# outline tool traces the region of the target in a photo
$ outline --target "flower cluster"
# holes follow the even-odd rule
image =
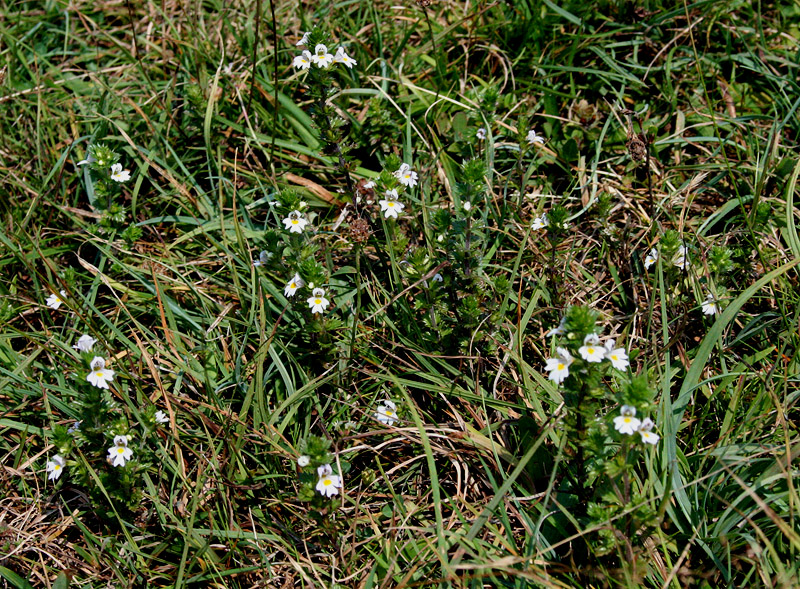
[[[335,54],[329,53],[327,46],[320,43],[315,46],[313,54],[308,50],[303,50],[301,54],[295,57],[293,61],[293,67],[300,70],[308,70],[313,64],[322,69],[326,69],[333,64],[342,64],[349,68],[357,65],[357,61],[348,55],[343,47],[338,47]],[[298,47],[305,46],[309,43],[309,38],[312,32],[306,32],[297,44]]]
[[[631,436],[639,433],[643,443],[654,445],[661,439],[659,435],[651,431],[655,425],[653,421],[649,417],[641,420],[636,417],[637,411],[635,407],[628,405],[621,406],[620,414],[613,421],[615,429],[621,434]]]
[[[625,349],[616,347],[614,339],[607,340],[604,345],[600,344],[599,337],[593,333],[586,335],[578,352],[584,361],[590,363],[599,363],[607,359],[616,370],[625,370],[629,365],[629,358]],[[547,360],[545,368],[549,373],[549,379],[558,385],[569,376],[569,369],[575,359],[566,348],[558,347],[556,357]],[[563,320],[560,326],[550,331],[547,335],[561,335],[564,330]]]
[[[391,217],[397,219],[399,215],[405,209],[405,205],[399,201],[399,195],[397,186],[402,186],[408,188],[412,188],[418,184],[418,173],[412,169],[409,164],[402,163],[399,168],[386,177],[389,181],[390,185],[384,193],[384,198],[378,201],[382,212],[387,219]]]

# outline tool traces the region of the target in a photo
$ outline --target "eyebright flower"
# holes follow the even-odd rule
[[[352,69],[353,66],[357,64],[356,60],[350,57],[345,51],[343,47],[339,47],[333,59],[333,63],[341,63]]]
[[[290,233],[302,233],[308,222],[300,211],[294,209],[283,221],[286,230],[287,228]]]
[[[612,339],[605,342],[605,358],[609,360],[614,368],[618,370],[625,370],[629,365],[629,358],[625,349],[621,348],[615,348],[615,340]]]
[[[688,248],[682,245],[678,248],[677,252],[673,258],[673,264],[682,270],[686,270],[689,264],[688,261]]]
[[[310,31],[304,33],[302,37],[296,44],[296,46],[303,46],[308,44],[310,33]]]
[[[471,206],[472,206],[470,201],[463,201],[462,204],[462,208],[465,209],[463,210],[468,212],[471,210]]]
[[[96,162],[97,161],[95,157],[90,153],[89,152],[86,159],[80,161],[75,165],[79,166],[84,165],[89,165]]]
[[[561,347],[557,347],[557,357],[548,359],[545,368],[549,373],[549,379],[558,385],[565,380],[569,375],[569,367],[573,362],[573,358],[569,352],[569,351]]]
[[[410,168],[408,164],[403,163],[399,169],[392,174],[399,180],[402,185],[409,187],[414,187],[418,182],[418,174]]]
[[[378,201],[385,218],[393,217],[398,219],[398,214],[402,212],[404,208],[403,204],[397,201],[398,195],[395,189],[385,191],[386,198]]]
[[[636,413],[635,407],[623,405],[621,409],[621,414],[613,419],[614,425],[616,430],[623,434],[632,435],[638,430],[641,424],[641,421],[635,417]]]
[[[374,189],[376,185],[375,181],[369,180],[371,181],[368,181],[363,184],[363,188],[367,190],[372,189]]]
[[[111,166],[111,173],[110,175],[111,179],[117,182],[125,182],[130,180],[131,176],[129,170],[123,170],[122,165],[117,163]]]
[[[265,265],[268,263],[269,259],[273,257],[273,253],[265,251],[260,251],[258,259],[253,261],[253,267],[257,267]]]
[[[531,129],[527,134],[526,138],[530,145],[535,143],[544,144],[544,138],[537,134],[535,130]]]
[[[82,422],[83,421],[79,420],[74,423],[68,428],[67,433],[71,435],[80,430],[80,426]]]
[[[600,345],[598,335],[591,333],[584,338],[584,345],[578,350],[581,357],[586,361],[592,363],[601,363],[605,356],[605,349]]]
[[[551,329],[545,336],[550,337],[557,335],[563,335],[565,332],[566,320],[566,316],[561,318],[559,325],[555,328]]]
[[[297,462],[298,466],[302,468],[307,467],[310,463],[310,457],[306,455],[302,455],[298,457]]]
[[[391,400],[385,400],[378,407],[374,417],[380,422],[391,427],[398,419],[396,411],[396,406]]]
[[[486,136],[486,129],[482,127],[478,129],[477,130],[475,136],[480,140],[485,140]]]
[[[169,423],[169,418],[163,411],[159,410],[157,411],[156,411],[154,416],[155,420],[157,423],[162,424]]]
[[[436,273],[432,278],[432,282],[443,282],[443,277],[440,273]]]
[[[544,213],[539,217],[537,217],[533,220],[532,227],[533,230],[538,230],[548,226],[549,222],[547,218],[546,213]]]
[[[57,310],[61,305],[65,301],[62,299],[66,298],[66,294],[65,290],[60,290],[58,294],[52,293],[46,300],[46,305],[53,310]]]
[[[342,487],[340,476],[332,474],[332,469],[330,465],[326,464],[318,468],[319,479],[316,486],[316,490],[321,494],[329,498],[339,493],[338,489]]]
[[[327,308],[330,302],[325,297],[325,291],[321,288],[315,288],[312,292],[312,296],[307,301],[311,310],[312,314],[323,313]]]
[[[93,347],[97,340],[89,335],[82,335],[77,342],[72,348],[82,352],[92,352]]]
[[[105,359],[96,355],[91,362],[90,366],[91,370],[85,379],[91,384],[99,388],[108,389],[108,382],[112,380],[116,371],[105,368]]]
[[[641,436],[643,443],[647,444],[656,445],[660,439],[659,435],[654,433],[651,431],[655,424],[650,418],[645,418],[641,423],[638,430]]]
[[[295,294],[298,289],[303,287],[305,284],[304,280],[300,276],[297,272],[292,279],[285,285],[284,292],[285,297],[291,297]]]
[[[46,463],[46,470],[49,474],[48,476],[48,480],[56,480],[62,475],[63,469],[65,465],[65,459],[58,454],[57,454],[52,457],[52,459]]]
[[[645,257],[644,261],[644,265],[645,269],[649,269],[653,265],[655,264],[658,259],[658,251],[656,248],[652,248],[649,253]]]
[[[296,56],[293,61],[293,67],[297,69],[303,70],[307,70],[310,68],[312,60],[312,55],[309,50],[304,50],[301,54]]]
[[[128,446],[128,437],[123,435],[119,435],[114,437],[114,445],[108,449],[108,459],[114,467],[120,466],[124,467],[127,461],[132,460],[133,452]]]
[[[710,316],[715,314],[719,311],[719,307],[713,294],[709,293],[707,296],[705,301],[703,301],[701,305],[703,313]]]
[[[320,68],[326,68],[333,62],[334,58],[333,54],[328,53],[327,47],[323,44],[318,44],[315,48],[314,54],[311,58],[313,62]]]

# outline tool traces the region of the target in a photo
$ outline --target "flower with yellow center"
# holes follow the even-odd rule
[[[315,288],[312,292],[312,296],[307,301],[311,310],[312,314],[323,313],[327,308],[330,302],[325,297],[325,291],[321,288]]]
[[[616,430],[623,434],[632,435],[637,431],[638,431],[642,422],[637,418],[635,417],[636,413],[635,407],[623,405],[620,412],[621,414],[613,419],[614,426]]]
[[[340,476],[332,474],[332,470],[331,465],[327,464],[319,467],[318,470],[319,479],[316,486],[317,491],[324,496],[330,498],[339,493],[339,489],[342,485]]]
[[[565,380],[569,375],[569,366],[573,363],[573,359],[569,351],[561,347],[557,347],[557,357],[548,359],[545,368],[549,373],[549,379],[558,385]]]
[[[105,389],[109,388],[108,384],[113,378],[115,371],[107,368],[105,368],[105,359],[96,355],[91,362],[90,367],[90,371],[87,376],[86,379],[89,383],[96,387]]]

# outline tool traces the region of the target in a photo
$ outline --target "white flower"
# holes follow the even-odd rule
[[[128,446],[128,437],[123,435],[119,435],[114,437],[114,445],[108,449],[108,459],[115,467],[120,466],[124,467],[127,461],[132,460],[133,452]]]
[[[327,47],[323,44],[318,44],[315,48],[314,54],[311,58],[314,63],[320,68],[326,68],[334,61],[334,56],[329,53]]]
[[[342,487],[340,476],[332,474],[331,466],[328,464],[319,467],[318,470],[319,479],[316,486],[316,490],[321,494],[329,498],[339,493],[338,489]]]
[[[156,410],[154,417],[156,422],[162,424],[169,423],[169,418],[163,411],[159,410],[157,412]]]
[[[686,270],[689,264],[688,261],[688,248],[682,245],[678,249],[673,259],[673,264],[682,270]]]
[[[363,187],[366,191],[366,189],[371,189],[375,188],[376,184],[375,181],[374,181],[371,180],[365,183],[364,183]]]
[[[462,207],[465,211],[469,212],[471,209],[471,204],[469,201],[466,201],[462,202]]]
[[[265,265],[268,263],[269,259],[273,257],[273,253],[265,251],[260,251],[258,259],[253,262],[253,267],[257,267]]]
[[[527,134],[526,139],[531,144],[539,143],[540,144],[544,144],[544,138],[537,134],[535,130],[531,129]]]
[[[408,164],[403,163],[399,169],[393,174],[399,181],[402,185],[409,187],[414,187],[418,182],[418,174],[410,168]]]
[[[96,162],[96,158],[90,153],[87,157],[86,159],[80,161],[75,165],[79,166],[84,165],[88,165]]]
[[[555,328],[551,329],[545,336],[550,337],[557,335],[563,335],[565,332],[566,316],[561,318],[559,325]]]
[[[345,65],[349,68],[351,68],[355,65],[357,65],[357,61],[350,57],[345,51],[343,47],[339,47],[333,59],[333,63],[341,63]]]
[[[384,217],[388,219],[390,217],[398,218],[398,214],[402,212],[404,208],[403,204],[397,201],[398,194],[395,189],[385,191],[385,199],[378,201],[381,208],[381,212],[384,212]]]
[[[432,278],[432,282],[443,282],[443,277],[440,273],[436,273]]]
[[[485,140],[486,136],[486,129],[482,127],[478,129],[477,130],[475,136],[480,140]]]
[[[656,445],[660,439],[659,435],[654,433],[651,431],[655,424],[650,418],[645,418],[641,423],[638,430],[642,438],[642,442],[647,444]]]
[[[304,50],[301,54],[296,56],[293,61],[293,67],[297,69],[304,70],[309,69],[311,65],[312,55],[309,50]]]
[[[557,357],[548,359],[545,368],[549,373],[549,379],[557,384],[559,384],[565,380],[569,375],[569,367],[573,361],[571,354],[565,348],[557,347]]]
[[[609,360],[614,368],[618,370],[625,370],[629,365],[629,358],[625,349],[621,348],[615,348],[615,340],[611,339],[605,343],[605,358]]]
[[[284,290],[284,294],[286,297],[290,297],[294,295],[298,289],[303,287],[305,284],[304,280],[300,277],[299,273],[295,273],[294,277],[286,284]]]
[[[57,454],[52,457],[52,459],[46,463],[46,470],[49,474],[48,476],[48,480],[54,480],[58,479],[61,475],[63,471],[65,464],[65,459],[58,454]]]
[[[395,404],[389,400],[385,400],[378,407],[374,417],[380,422],[391,427],[398,419]]]
[[[719,309],[718,305],[715,298],[710,292],[707,296],[705,301],[703,301],[701,306],[704,314],[709,316],[718,313]]]
[[[53,310],[57,310],[61,305],[65,301],[62,299],[66,298],[66,294],[65,290],[60,290],[58,294],[52,293],[46,300],[46,305]]]
[[[123,170],[122,165],[117,163],[111,166],[111,172],[110,176],[114,181],[119,182],[125,182],[130,180],[131,176],[129,170]]]
[[[77,344],[73,345],[73,349],[79,350],[81,352],[92,352],[93,347],[97,340],[89,335],[83,335],[78,339]]]
[[[308,44],[310,34],[310,30],[309,32],[304,32],[303,36],[302,37],[296,44],[296,46],[303,46]]]
[[[532,229],[535,230],[541,229],[548,226],[549,222],[547,218],[546,213],[543,213],[540,217],[536,217],[533,221],[532,225]]]
[[[94,386],[105,389],[109,388],[108,383],[113,377],[116,371],[105,368],[105,360],[101,357],[95,356],[90,365],[91,369],[86,378],[87,381]]]
[[[300,211],[294,210],[282,221],[286,229],[291,233],[302,233],[308,222]]]
[[[621,409],[621,414],[613,419],[614,425],[616,430],[623,434],[632,435],[638,430],[641,424],[641,421],[635,417],[636,413],[635,407],[623,405]]]
[[[321,288],[315,288],[312,292],[312,296],[307,301],[311,310],[312,314],[323,313],[329,305],[329,301],[325,297],[325,291]]]
[[[307,467],[310,463],[310,457],[306,455],[302,455],[298,457],[297,462],[298,466],[302,468]]]
[[[81,420],[74,422],[68,429],[67,432],[68,433],[72,435],[76,432],[80,430],[80,426],[82,422]]]
[[[649,253],[645,257],[644,261],[644,265],[645,269],[649,269],[653,264],[655,264],[658,259],[658,251],[656,248],[652,248]]]
[[[598,335],[591,333],[584,338],[584,345],[578,350],[581,357],[586,361],[592,363],[599,363],[604,359],[606,350],[600,345]]]

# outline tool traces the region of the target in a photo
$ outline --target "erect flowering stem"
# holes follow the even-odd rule
[[[348,193],[351,195],[354,211],[358,216],[358,205],[354,188],[354,184],[349,171],[349,166],[342,151],[340,141],[336,138],[328,111],[327,98],[328,87],[319,76],[312,76],[316,86],[317,123],[320,128],[322,141],[326,144],[324,151],[329,154],[336,156],[338,161],[338,168],[343,171]]]

